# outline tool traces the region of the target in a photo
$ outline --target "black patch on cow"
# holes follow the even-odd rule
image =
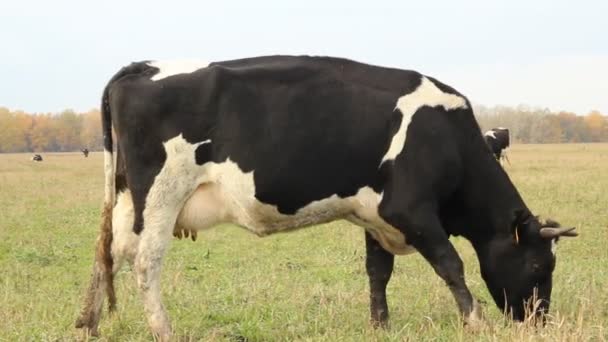
[[[120,144],[118,144],[117,152],[117,156],[116,158],[117,162],[115,174],[115,193],[117,194],[122,192],[126,190],[128,186],[126,177],[127,175],[126,165],[123,159],[123,154],[120,147]]]
[[[203,144],[198,146],[196,150],[195,151],[195,160],[198,165],[201,165],[212,160],[212,148],[211,143],[205,143]]]

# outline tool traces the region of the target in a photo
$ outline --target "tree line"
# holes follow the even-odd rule
[[[72,110],[65,110],[59,113],[28,113],[21,111],[13,111],[0,106],[0,153],[31,152],[60,152],[77,151],[85,147],[92,151],[102,150],[101,120],[99,111],[95,109],[82,113],[78,113]],[[484,131],[494,127],[506,127],[510,129],[512,143],[559,143],[582,142],[608,142],[608,117],[597,111],[593,111],[585,115],[579,115],[569,112],[552,112],[547,109],[532,108],[525,106],[512,107],[504,106],[475,106],[474,111],[481,128]]]
[[[102,150],[101,120],[99,111],[94,109],[84,113],[77,113],[72,110],[65,110],[59,113],[41,113],[33,114],[20,111],[11,111],[6,108],[0,107],[0,153],[31,152],[62,152],[77,151],[85,147],[92,151]]]

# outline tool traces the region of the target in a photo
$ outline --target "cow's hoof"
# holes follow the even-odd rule
[[[370,321],[370,325],[375,329],[389,329],[389,320],[387,319],[383,319],[371,318]]]
[[[86,337],[99,337],[99,333],[98,328],[96,325],[90,325],[86,320],[81,317],[77,320],[75,324],[75,328],[80,329],[82,329],[83,335],[83,337],[86,341]]]
[[[486,324],[482,314],[482,309],[478,302],[474,299],[473,305],[473,309],[470,314],[466,317],[464,321],[466,329],[472,332],[478,332],[482,330],[486,327]]]
[[[85,336],[92,336],[97,337],[99,336],[98,325],[98,320],[93,313],[88,314],[82,313],[77,319],[75,323],[75,328],[83,330]]]
[[[170,323],[164,311],[162,311],[148,317],[148,321],[150,330],[154,338],[154,341],[164,342],[172,340],[172,331]]]
[[[370,314],[370,323],[372,327],[376,329],[379,328],[384,329],[388,329],[388,325],[389,317],[387,309],[381,305],[376,305],[372,298],[372,304]]]
[[[164,331],[166,332],[154,333],[153,332],[154,340],[155,341],[164,342],[168,342],[172,340],[172,334],[169,332]]]

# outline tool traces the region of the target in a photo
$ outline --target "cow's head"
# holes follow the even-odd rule
[[[495,237],[484,248],[485,252],[480,257],[481,273],[496,304],[506,313],[510,315],[516,320],[524,320],[527,315],[533,314],[539,316],[548,312],[552,288],[552,274],[556,263],[555,248],[558,239],[563,236],[578,236],[574,228],[562,228],[558,222],[552,220],[542,221],[537,217],[531,216],[521,218],[522,214],[517,217],[512,225],[510,234]]]

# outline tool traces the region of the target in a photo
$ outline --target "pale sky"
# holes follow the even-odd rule
[[[122,66],[140,60],[196,58],[212,61],[269,54],[298,54],[339,56],[373,64],[417,70],[447,83],[466,95],[472,102],[489,106],[499,104],[515,106],[521,104],[546,107],[554,111],[567,110],[584,114],[595,108],[608,115],[608,0],[554,0],[374,1],[289,0],[271,1],[258,0],[240,1],[138,1],[120,0],[88,1],[2,0],[0,4],[0,106],[32,112],[54,112],[69,108],[82,111],[99,106],[102,89],[107,81]]]

